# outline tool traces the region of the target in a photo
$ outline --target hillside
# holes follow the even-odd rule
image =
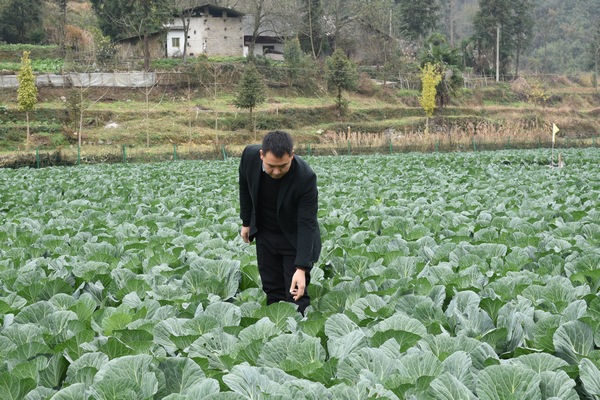
[[[519,59],[519,70],[540,73],[569,74],[580,71],[598,71],[598,43],[600,12],[600,0],[577,1],[546,0],[521,2],[531,6],[532,31],[526,36]],[[61,29],[65,29],[66,44],[76,53],[73,57],[85,58],[87,52],[98,45],[99,25],[98,16],[94,13],[90,0],[71,0],[64,2],[46,1],[32,2],[31,12],[37,11],[36,15],[9,12],[10,4],[18,4],[20,0],[0,0],[0,43],[10,43],[61,44]],[[435,20],[426,22],[433,29],[422,34],[421,39],[434,32],[439,32],[445,35],[451,45],[462,52],[467,50],[475,32],[474,19],[479,9],[480,0],[449,0],[439,2],[439,12],[429,18]],[[352,4],[361,2],[347,0],[348,7],[336,8],[337,2],[322,0],[324,10],[330,14],[326,21],[341,20],[339,30],[344,28],[344,21],[355,19],[356,15],[351,14]],[[408,36],[396,24],[401,12],[396,8],[384,11],[383,25],[387,26],[393,23],[398,39],[409,40]],[[212,0],[215,5],[234,8],[249,14],[253,12],[252,6],[255,2],[235,0]],[[265,7],[264,19],[271,19],[269,12],[274,4],[287,4],[282,10],[289,12],[284,19],[297,21],[297,10],[293,9],[289,0],[266,2],[271,7]],[[349,54],[358,49],[352,47],[365,42],[367,38],[360,36],[357,41],[345,36],[344,45]],[[21,41],[11,40],[11,25],[20,25],[27,35]],[[423,46],[423,40],[416,40],[413,44],[417,50]],[[376,12],[372,7],[357,7],[358,10]],[[187,0],[191,6],[206,2],[195,0]],[[59,4],[65,4],[64,22]],[[359,13],[359,19],[373,17],[368,12],[365,16]],[[406,1],[398,0],[392,3],[397,5]],[[67,24],[64,28],[60,28],[61,23]],[[391,22],[387,17],[396,18]],[[324,31],[332,27],[322,27]],[[516,60],[513,53],[512,62]],[[376,23],[374,16],[371,22]]]
[[[223,147],[234,153],[246,143],[256,141],[266,130],[283,129],[292,133],[300,147],[312,146],[314,152],[321,146],[335,152],[352,145],[354,151],[362,152],[392,146],[404,150],[469,150],[475,144],[481,149],[489,148],[549,146],[551,127],[553,123],[560,127],[559,143],[565,146],[583,146],[596,145],[600,131],[600,93],[581,80],[577,82],[563,78],[541,84],[537,81],[528,82],[523,79],[510,84],[500,83],[472,89],[463,89],[446,108],[437,110],[429,126],[429,133],[425,134],[426,119],[418,101],[419,91],[374,87],[371,93],[347,94],[350,109],[343,115],[339,115],[332,98],[325,94],[312,97],[294,96],[282,89],[270,88],[267,102],[258,108],[253,116],[234,107],[232,93],[222,93],[216,98],[204,96],[182,89],[159,87],[149,91],[138,89],[95,89],[85,92],[86,106],[83,112],[82,151],[102,159],[101,153],[118,152],[122,145],[132,149],[161,149],[168,154],[174,145],[196,151],[220,156]],[[31,150],[60,151],[72,157],[78,143],[78,126],[73,109],[68,109],[73,90],[46,87],[39,90],[39,102],[31,115]],[[4,153],[26,150],[26,128],[24,115],[17,110],[16,93],[4,90],[1,97],[6,100],[0,115],[0,144]]]
[[[590,49],[594,44],[594,35],[598,35],[600,16],[600,0],[578,1],[545,0],[533,2],[533,30],[520,61],[521,69],[532,72],[564,74],[584,70],[593,69],[594,61]],[[457,47],[474,33],[473,18],[479,8],[479,0],[449,0],[443,2],[441,15],[437,27],[449,38],[453,37],[453,42]]]

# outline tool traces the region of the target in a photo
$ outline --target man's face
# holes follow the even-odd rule
[[[263,163],[264,170],[271,178],[276,179],[280,179],[287,174],[291,167],[294,155],[285,154],[281,157],[277,157],[271,152],[264,153],[260,149],[260,156]]]

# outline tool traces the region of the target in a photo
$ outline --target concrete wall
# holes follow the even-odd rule
[[[167,34],[167,41],[166,45],[167,51],[167,57],[180,57],[183,55],[184,39],[184,34],[183,30],[170,30]],[[179,47],[173,46],[173,39],[178,37],[179,41]]]
[[[190,20],[190,25],[188,35],[188,41],[187,54],[192,57],[204,54],[208,56],[243,56],[243,41],[242,22],[240,17],[228,17],[225,12],[223,17],[215,17],[208,15],[200,17],[195,17]],[[168,32],[167,46],[172,46],[172,37],[180,37],[180,53],[183,54],[183,31],[173,30]],[[173,51],[168,51],[169,58],[177,54],[174,48]],[[179,25],[178,21],[174,21]]]
[[[36,75],[36,86],[41,87],[125,87],[129,88],[134,87],[151,87],[158,82],[156,74],[151,72],[136,72],[135,71],[118,73],[114,72],[94,73],[67,73],[62,75],[56,74],[42,74]],[[18,84],[17,75],[0,75],[0,88],[18,88]]]
[[[131,38],[133,39],[122,41],[117,44],[117,56],[120,61],[128,61],[134,59],[143,59],[143,41],[137,38]],[[149,38],[150,59],[159,59],[165,57],[165,37],[164,33],[159,35],[155,35]]]
[[[284,44],[278,43],[272,42],[274,43],[256,43],[254,49],[254,56],[268,55],[270,54],[265,54],[266,49],[273,49],[275,53],[283,53],[284,48]],[[249,46],[244,46],[244,56],[247,56],[249,52]],[[276,58],[275,55],[271,54],[272,58]]]
[[[241,18],[235,18],[228,17],[225,12],[222,18],[210,17],[202,19],[206,29],[206,54],[209,56],[243,56],[243,39],[242,22]]]

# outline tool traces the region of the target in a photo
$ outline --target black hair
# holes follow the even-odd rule
[[[262,150],[263,154],[270,152],[276,157],[280,158],[287,154],[291,156],[293,155],[293,140],[290,134],[286,132],[282,131],[273,131],[266,134],[263,139],[262,144]]]

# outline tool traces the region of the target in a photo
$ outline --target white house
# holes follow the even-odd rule
[[[203,54],[209,56],[247,56],[252,39],[254,20],[253,16],[244,14],[233,9],[207,4],[184,10],[182,14],[189,23],[186,55],[193,57]],[[261,27],[261,31],[255,41],[254,55],[263,55],[273,58],[282,58],[283,50],[283,40],[274,30]],[[174,16],[165,27],[167,31],[166,53],[167,57],[183,57],[183,48],[185,41],[185,28],[181,16]]]
[[[284,39],[273,29],[269,27],[261,27],[260,31],[254,45],[254,56],[263,55],[275,59],[283,59]],[[251,15],[245,15],[243,18],[244,46],[244,56],[248,55],[250,46],[254,32],[254,24],[255,18]]]
[[[244,50],[244,39],[242,21],[243,14],[233,9],[206,4],[185,10],[183,14],[189,21],[189,26],[187,34],[187,48],[186,55],[191,56],[198,56],[203,54],[209,56],[243,56]],[[185,41],[185,30],[181,16],[173,17],[167,26],[167,57],[179,57],[183,55],[183,48]]]

